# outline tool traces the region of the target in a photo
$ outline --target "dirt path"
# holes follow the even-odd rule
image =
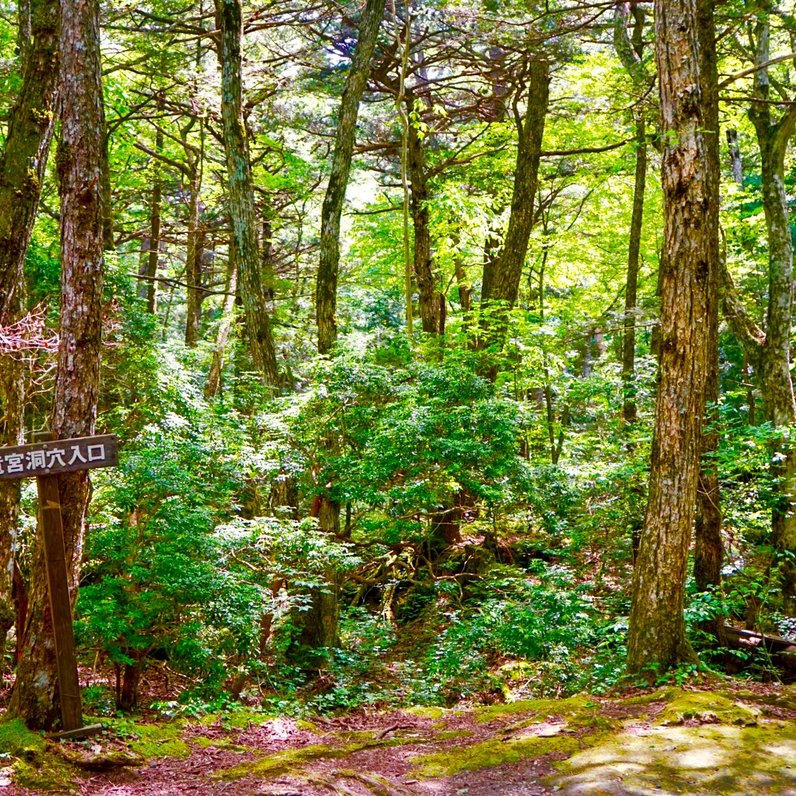
[[[16,764],[0,771],[0,795],[21,796],[48,791],[86,796],[197,796],[269,794],[276,796],[405,796],[409,794],[449,796],[541,796],[545,794],[780,794],[796,796],[796,689],[791,687],[750,692],[684,691],[672,689],[630,698],[600,699],[583,696],[564,700],[544,700],[462,710],[429,709],[355,715],[309,723],[242,712],[156,726],[118,722],[107,736],[77,744],[44,747],[40,755],[17,750]]]

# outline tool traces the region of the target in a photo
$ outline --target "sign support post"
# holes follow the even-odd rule
[[[83,728],[83,721],[67,564],[66,560],[59,486],[59,473],[117,465],[117,440],[113,435],[62,440],[50,440],[23,446],[0,448],[0,480],[37,477],[40,520],[48,584],[48,592],[53,628],[53,637],[56,656],[61,717],[63,733],[74,738]]]
[[[82,705],[79,684],[73,624],[63,532],[58,475],[47,475],[37,477],[40,518],[48,584],[48,591],[53,627],[53,635],[57,664],[62,729],[66,731],[75,730],[83,726]]]

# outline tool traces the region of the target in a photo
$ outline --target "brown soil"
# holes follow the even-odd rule
[[[230,717],[185,723],[180,736],[187,746],[185,759],[166,756],[142,761],[140,765],[114,765],[107,771],[80,770],[71,784],[49,792],[99,796],[248,796],[261,793],[276,796],[409,796],[541,796],[551,794],[741,793],[749,770],[732,772],[730,785],[711,790],[704,769],[670,771],[671,782],[661,780],[660,761],[640,751],[648,738],[660,745],[671,738],[672,748],[682,751],[685,767],[697,749],[732,757],[734,747],[720,748],[722,743],[756,744],[753,732],[767,733],[763,742],[771,744],[772,732],[784,761],[780,766],[769,754],[765,760],[766,793],[796,794],[796,692],[792,689],[738,695],[737,704],[759,712],[759,718],[742,727],[735,716],[687,715],[675,728],[659,721],[663,710],[686,700],[691,693],[673,689],[643,698],[584,699],[580,704],[552,701],[460,710],[363,712],[308,723],[250,715],[240,728],[230,727]],[[90,746],[93,754],[124,753],[130,742],[105,735],[99,740],[62,745],[61,755],[86,755]],[[45,791],[0,782],[0,796],[27,796]],[[417,758],[433,754],[443,768],[431,774]],[[701,777],[707,789],[687,790],[691,775]],[[447,773],[444,768],[448,756],[454,764]],[[724,689],[722,699],[734,696]]]

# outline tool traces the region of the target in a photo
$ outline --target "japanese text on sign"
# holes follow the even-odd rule
[[[115,466],[117,462],[117,440],[113,435],[90,437],[67,440],[60,440],[32,445],[4,448],[0,448],[0,479],[22,478],[68,472],[99,467]]]

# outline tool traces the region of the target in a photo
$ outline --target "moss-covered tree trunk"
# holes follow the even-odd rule
[[[202,261],[205,243],[205,237],[202,221],[200,195],[202,175],[200,161],[196,154],[186,147],[187,160],[186,167],[186,174],[188,181],[188,222],[186,256],[186,278],[187,288],[185,342],[188,347],[196,346],[199,340],[204,294],[202,283]]]
[[[542,142],[549,99],[550,70],[548,61],[542,58],[535,58],[530,61],[528,73],[527,108],[523,119],[517,116],[518,148],[510,216],[503,247],[497,257],[487,259],[484,266],[482,290],[482,303],[499,302],[508,307],[513,307],[516,302],[534,219],[534,204],[538,183],[538,174],[542,148]]]
[[[24,260],[36,215],[54,127],[54,110],[58,69],[58,42],[60,22],[60,5],[52,0],[33,0],[20,4],[18,41],[22,60],[22,87],[9,113],[5,144],[0,161],[0,326],[6,326],[18,321],[24,311],[23,280]],[[19,500],[19,482],[3,481],[0,485],[0,654],[7,633],[15,621],[16,613],[12,592],[12,579]],[[0,354],[0,445],[15,445],[23,442],[25,393],[25,376],[21,360],[16,356]]]
[[[694,656],[686,640],[683,612],[685,579],[697,495],[709,341],[706,332],[711,321],[711,294],[715,281],[718,223],[718,155],[710,151],[718,146],[718,130],[713,127],[716,73],[705,66],[716,59],[702,50],[715,47],[712,20],[712,0],[700,0],[695,4],[689,0],[655,0],[656,58],[658,68],[663,142],[662,177],[664,200],[664,242],[661,304],[661,348],[659,384],[651,464],[649,501],[634,576],[628,644],[628,670],[634,672],[661,670]]]
[[[56,438],[79,437],[94,434],[97,414],[101,347],[101,313],[104,266],[103,249],[103,144],[105,127],[101,80],[99,37],[99,3],[91,0],[63,0],[60,42],[61,64],[61,140],[58,153],[58,172],[61,197],[61,250],[62,260],[59,351],[51,427]],[[37,538],[32,564],[30,602],[23,643],[25,654],[20,661],[10,707],[12,714],[20,716],[33,728],[52,728],[58,713],[57,672],[41,539]],[[65,553],[73,603],[76,595],[90,486],[87,471],[59,476]]]
[[[157,310],[157,283],[161,238],[162,214],[162,191],[163,187],[162,172],[162,162],[156,157],[153,162],[152,187],[150,198],[150,220],[149,243],[145,268],[146,294],[147,311],[153,315]],[[155,149],[158,154],[162,153],[164,146],[163,130],[159,126],[156,132]],[[160,91],[157,98],[158,117],[162,114],[164,106],[164,93]]]
[[[428,204],[429,198],[428,171],[425,160],[424,143],[415,124],[410,124],[407,137],[407,164],[411,194],[411,212],[414,237],[413,260],[413,269],[419,296],[419,309],[423,331],[434,336],[444,333],[445,313],[445,299],[439,288],[439,281],[434,271],[432,248],[430,214]],[[413,119],[418,110],[418,100],[408,91],[406,100],[408,118]]]
[[[224,302],[210,369],[204,392],[205,397],[209,399],[217,396],[221,388],[223,370],[230,333],[235,316],[235,303],[237,288],[237,256],[234,245],[230,245]]]
[[[755,36],[757,69],[754,76],[754,94],[749,113],[755,129],[761,161],[762,195],[768,242],[768,298],[765,329],[760,329],[748,316],[726,271],[723,292],[724,313],[753,367],[761,394],[765,419],[780,431],[790,428],[796,417],[790,358],[793,300],[793,246],[785,178],[785,154],[796,127],[796,106],[791,105],[778,119],[774,119],[774,104],[769,100],[770,82],[767,66],[770,60],[769,23],[767,15],[763,14],[756,25]],[[787,441],[777,440],[772,451],[771,477],[776,485],[777,498],[772,509],[772,540],[776,548],[789,556],[796,553],[796,452]],[[796,612],[796,563],[788,556],[783,563],[783,608],[791,614]]]
[[[648,148],[644,106],[639,98],[639,106],[635,110],[635,178],[628,248],[622,347],[623,419],[628,426],[637,420],[635,377],[635,361],[637,294],[648,160],[647,153]],[[614,28],[614,46],[640,97],[648,92],[650,82],[643,65],[645,13],[643,9],[628,2],[618,2],[615,9]],[[629,31],[633,17],[632,36]]]
[[[759,380],[766,419],[777,429],[787,429],[796,419],[790,357],[793,299],[793,246],[787,195],[785,187],[785,153],[796,124],[796,110],[792,109],[775,124],[771,117],[771,107],[768,101],[768,80],[763,69],[756,76],[758,100],[752,107],[750,115],[756,131],[761,158],[763,204],[769,246],[768,299],[766,318],[765,342],[760,360]],[[775,547],[783,552],[796,553],[796,451],[788,444],[779,443],[773,453],[772,478],[778,485],[778,498],[772,510],[772,536]],[[796,563],[785,560],[784,565],[783,597],[785,610],[792,614],[796,609]],[[758,59],[767,57],[767,30],[759,29],[760,52]]]
[[[221,102],[224,148],[226,157],[229,211],[239,256],[239,285],[245,313],[248,343],[255,368],[260,371],[268,384],[276,386],[280,380],[270,315],[267,307],[265,287],[262,278],[257,236],[257,220],[249,150],[242,105],[241,54],[242,26],[241,6],[239,0],[215,0],[216,22],[219,33],[218,55],[222,73]]]
[[[715,266],[710,273],[708,320],[706,331],[707,361],[705,394],[706,406],[705,420],[702,435],[702,456],[699,476],[694,549],[694,577],[699,589],[703,591],[720,585],[723,556],[721,494],[716,457],[719,448],[718,405],[720,388],[719,373],[719,344],[718,337],[720,258],[718,234],[710,238],[711,252],[710,256]],[[712,75],[716,73],[715,48],[712,44],[712,10],[707,2],[698,6],[700,34],[708,44],[700,49],[703,74]],[[715,130],[718,140],[719,122],[718,86],[715,80],[706,81],[706,90],[710,93],[705,111],[706,130]],[[719,145],[711,141],[707,151],[711,173],[720,174]],[[718,617],[704,626],[718,638],[722,637],[723,619]]]
[[[316,317],[318,332],[318,351],[325,355],[332,349],[337,337],[337,288],[340,254],[340,224],[356,136],[356,126],[361,98],[367,84],[380,27],[385,11],[386,0],[367,0],[362,16],[357,43],[342,95],[328,182],[321,215],[320,256],[316,287]]]

